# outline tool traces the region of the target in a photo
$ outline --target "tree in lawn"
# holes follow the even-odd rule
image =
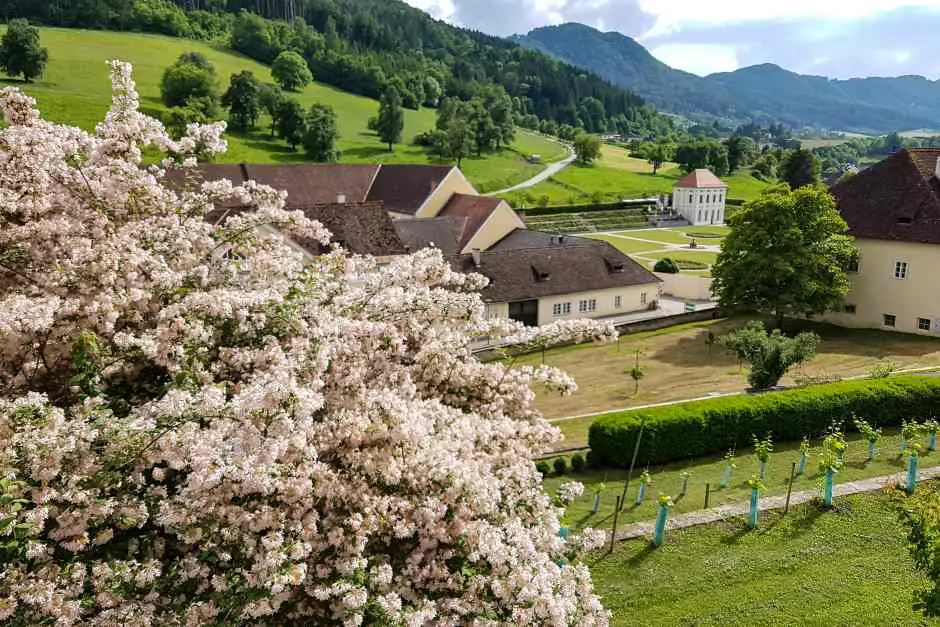
[[[577,162],[586,166],[590,165],[601,156],[601,143],[600,138],[596,135],[585,133],[581,133],[575,137],[573,144]]]
[[[304,142],[304,138],[307,130],[307,120],[305,112],[302,105],[292,98],[285,98],[281,102],[276,114],[277,132],[278,136],[285,140],[292,149],[296,151],[296,147]]]
[[[640,363],[640,358],[641,352],[639,348],[635,352],[635,364],[627,371],[635,385],[634,396],[638,394],[640,382],[646,375],[646,370]]]
[[[195,53],[184,53],[176,62],[164,71],[161,81],[161,94],[164,104],[169,107],[196,107],[205,115],[213,115],[217,99],[217,82],[214,68],[202,56]]]
[[[289,50],[280,53],[271,66],[271,76],[285,91],[298,91],[313,81],[313,76],[306,61],[298,53]]]
[[[42,76],[48,59],[48,51],[40,45],[39,30],[24,19],[16,19],[10,21],[0,43],[0,68],[10,77],[22,76],[25,83]]]
[[[232,75],[228,89],[222,96],[222,104],[229,109],[229,119],[231,126],[237,130],[244,131],[254,128],[262,110],[260,98],[261,85],[252,72],[246,70]]]
[[[669,159],[668,147],[661,143],[654,144],[651,144],[646,153],[647,161],[652,166],[653,176],[657,175],[658,171],[664,163]]]
[[[793,191],[805,186],[819,185],[821,181],[821,164],[812,151],[805,149],[797,149],[788,154],[781,165],[779,174],[781,179],[787,183]]]
[[[330,234],[299,212],[285,211],[283,193],[255,183],[202,182],[191,172],[193,151],[219,152],[224,125],[195,127],[178,143],[165,135],[160,123],[139,113],[129,65],[113,63],[114,105],[94,135],[41,120],[32,100],[14,89],[0,91],[1,141],[9,158],[0,162],[0,264],[0,527],[3,531],[0,623],[18,625],[464,624],[607,625],[608,616],[592,592],[591,575],[576,554],[604,539],[597,533],[558,538],[560,510],[544,492],[532,460],[561,438],[532,405],[532,383],[570,392],[574,382],[558,370],[479,362],[471,353],[475,341],[490,335],[528,344],[614,337],[612,328],[588,321],[567,321],[533,330],[508,320],[487,320],[479,292],[485,278],[454,272],[438,251],[427,250],[380,267],[376,260],[337,252],[309,260],[270,231],[326,244]],[[141,167],[144,149],[169,151],[179,159]],[[254,208],[207,221],[207,212],[220,203]]]
[[[338,138],[337,119],[334,109],[327,105],[316,103],[311,107],[306,116],[304,134],[302,143],[309,158],[316,162],[334,162],[339,158],[335,145]]]
[[[375,130],[382,141],[388,145],[389,152],[393,151],[394,144],[400,143],[404,127],[404,111],[398,91],[394,87],[390,87],[381,98],[378,116],[375,120]]]
[[[469,122],[465,117],[457,116],[450,120],[444,129],[436,133],[434,137],[436,142],[435,149],[443,158],[453,160],[460,169],[463,159],[469,156],[472,152],[474,144],[474,134]]]
[[[834,198],[824,190],[811,186],[792,191],[784,186],[776,186],[765,191],[756,199],[747,203],[727,220],[732,232],[723,241],[722,249],[712,270],[714,292],[724,310],[731,312],[757,311],[775,316],[779,328],[785,318],[810,316],[838,308],[849,287],[846,269],[857,254],[852,238],[846,234],[847,226],[837,210]]]
[[[259,103],[261,107],[268,115],[271,119],[270,130],[271,135],[273,138],[278,128],[278,115],[281,107],[286,97],[277,86],[272,84],[264,84],[260,86],[259,96]]]
[[[779,328],[768,333],[760,321],[752,321],[743,328],[718,338],[718,342],[738,357],[739,361],[747,361],[752,366],[748,379],[754,389],[761,390],[775,386],[791,367],[809,360],[815,355],[820,339],[815,333],[801,333],[795,337],[786,337]]]

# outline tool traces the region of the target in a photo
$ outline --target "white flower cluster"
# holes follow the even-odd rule
[[[556,509],[530,459],[560,436],[532,408],[532,383],[571,390],[573,381],[551,368],[514,369],[472,358],[473,339],[491,329],[478,293],[482,278],[455,273],[436,251],[424,251],[380,268],[371,260],[335,252],[308,263],[275,232],[327,241],[325,228],[285,209],[283,194],[259,185],[208,184],[195,191],[166,183],[192,171],[177,159],[144,169],[139,161],[145,145],[190,157],[223,149],[222,126],[193,127],[182,142],[171,141],[159,123],[140,113],[129,65],[111,63],[115,96],[108,117],[93,134],[43,121],[29,98],[12,89],[0,90],[0,107],[8,124],[0,133],[0,540],[0,623],[73,625],[328,624],[465,625],[605,625],[609,617],[592,591],[590,572],[570,555],[571,547],[596,545],[596,533],[560,542]],[[568,323],[533,332],[506,325],[525,341],[556,342],[611,335],[595,324]],[[205,213],[221,202],[257,208],[212,224]],[[219,254],[234,246],[238,259]]]

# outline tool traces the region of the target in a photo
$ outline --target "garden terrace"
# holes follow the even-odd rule
[[[618,209],[620,210],[579,212],[544,215],[526,215],[525,222],[528,228],[559,234],[589,233],[607,231],[615,231],[648,225],[648,218],[643,209]]]

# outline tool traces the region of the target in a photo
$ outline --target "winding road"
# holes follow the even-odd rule
[[[550,178],[564,169],[574,162],[576,155],[571,145],[567,144],[563,144],[568,152],[568,155],[565,159],[549,164],[545,169],[535,176],[523,182],[511,187],[505,189],[489,192],[483,195],[490,196],[494,196],[532,187]]]

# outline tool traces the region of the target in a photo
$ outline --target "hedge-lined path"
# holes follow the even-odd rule
[[[705,510],[699,510],[678,515],[667,520],[666,529],[672,530],[713,523],[738,516],[745,516],[748,512],[748,503],[738,503],[719,506]],[[892,474],[833,485],[834,497],[877,491],[893,485],[901,485],[905,479],[905,471]],[[616,540],[628,540],[646,536],[653,537],[655,521],[647,521],[629,525],[616,532]],[[760,498],[760,510],[765,511],[785,508],[786,495]],[[791,505],[808,502],[821,495],[819,490],[806,490],[792,493],[790,499]],[[918,482],[940,477],[940,465],[918,471]]]

